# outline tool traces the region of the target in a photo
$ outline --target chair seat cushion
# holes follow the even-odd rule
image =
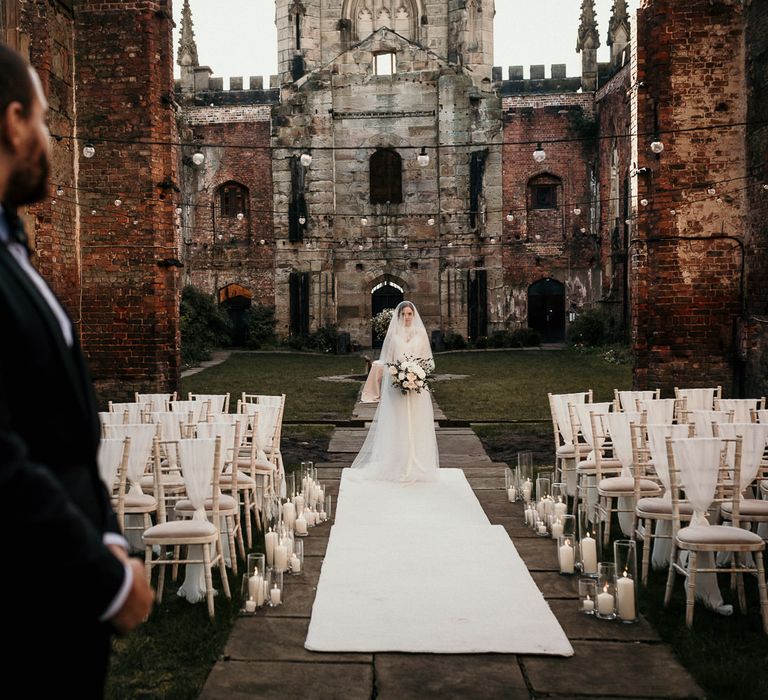
[[[768,517],[768,501],[753,499],[745,499],[741,501],[739,509],[740,517],[755,516]],[[721,512],[728,515],[732,514],[733,510],[732,506],[732,502],[725,502],[721,504]]]
[[[190,520],[179,520],[158,524],[146,530],[143,534],[144,540],[161,539],[165,539],[172,540],[182,538],[209,538],[213,536],[218,536],[218,529],[211,523],[207,521],[188,519]]]
[[[237,502],[232,496],[225,494],[219,495],[219,507],[222,514],[226,512],[235,512],[238,508]],[[190,513],[194,512],[195,508],[190,499],[182,499],[177,502],[174,507],[177,512]],[[211,511],[213,507],[212,498],[206,498],[205,503],[205,507],[206,511]]]
[[[639,499],[636,506],[636,510],[639,515],[663,515],[672,516],[672,504],[670,500],[659,498],[653,498],[648,497]],[[689,519],[693,513],[693,508],[688,502],[680,502],[679,509],[681,516]]]
[[[574,444],[564,444],[557,447],[556,453],[558,457],[573,458],[576,453]],[[587,444],[578,444],[578,450],[580,455],[587,454],[592,450]]]
[[[677,538],[681,543],[693,545],[763,545],[763,539],[757,534],[737,527],[723,526],[692,526],[681,528],[678,532]]]
[[[162,483],[166,489],[175,488],[180,488],[184,487],[184,483],[182,475],[178,472],[166,473],[168,472],[163,472],[160,477]],[[141,477],[140,484],[143,489],[154,489],[154,477],[152,474],[148,474]]]
[[[246,487],[255,488],[255,480],[242,472],[238,471],[237,480],[238,487]],[[220,477],[220,484],[228,486],[232,483],[232,474],[222,474]]]
[[[129,493],[125,495],[124,503],[125,509],[134,508],[156,509],[157,503],[155,497],[149,494],[133,494]]]
[[[601,459],[601,470],[606,471],[620,471],[622,467],[621,462],[617,459],[607,458],[609,459]],[[578,462],[577,466],[577,470],[582,471],[594,471],[596,468],[596,463],[594,458],[588,458]]]
[[[254,467],[261,469],[274,469],[275,465],[271,462],[267,460],[257,458],[254,463]],[[238,462],[238,469],[249,469],[251,465],[250,459],[243,459],[241,458]]]
[[[625,493],[634,493],[634,477],[609,477],[601,480],[598,485],[598,492]],[[656,494],[661,493],[661,487],[650,479],[640,479],[640,492],[646,494]]]

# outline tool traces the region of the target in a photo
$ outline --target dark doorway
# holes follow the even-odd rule
[[[565,286],[558,281],[549,278],[535,282],[528,289],[528,326],[538,331],[542,337],[542,343],[563,342],[565,338]]]
[[[390,281],[384,281],[373,288],[372,293],[372,316],[375,316],[382,311],[386,309],[394,309],[404,298],[404,291],[401,287]],[[377,338],[375,332],[372,330],[372,348],[380,348],[383,343],[383,338]]]
[[[468,270],[468,340],[474,340],[479,337],[487,335],[488,316],[487,297],[487,275],[486,270],[482,269]]]
[[[310,272],[291,272],[289,276],[289,332],[291,337],[300,336],[305,336],[309,334],[309,302]]]
[[[245,346],[247,337],[246,311],[251,307],[251,298],[252,294],[250,290],[237,284],[231,284],[219,291],[219,303],[226,311],[232,323],[232,342],[234,346]]]

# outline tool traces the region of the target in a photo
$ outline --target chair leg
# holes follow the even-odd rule
[[[203,559],[206,593],[207,602],[209,617],[213,620],[215,616],[214,599],[214,592],[212,578],[212,571],[210,555],[210,546],[206,544],[202,546],[203,554]],[[220,558],[223,564],[223,558]]]
[[[653,543],[653,531],[656,521],[647,519],[642,519],[641,522],[644,528],[643,541],[642,564],[641,580],[643,587],[647,586],[650,558],[650,554]]]
[[[222,587],[227,598],[231,600],[231,593],[225,564],[223,554],[223,546],[220,534],[216,541],[216,545],[218,553],[219,565],[219,569],[222,582]]]
[[[175,561],[172,568],[172,581],[176,581],[178,577],[178,561],[180,558],[181,547],[178,545],[174,545],[174,551],[173,556]]]
[[[244,515],[246,530],[246,539],[249,552],[253,547],[252,524],[252,516],[250,498],[250,490],[246,488],[243,492],[244,506]]]
[[[664,600],[664,606],[667,607],[671,599],[674,586],[674,581],[676,572],[673,564],[677,555],[677,549],[673,539],[673,544],[671,552],[666,586]]]
[[[685,618],[686,626],[690,629],[693,623],[695,599],[696,578],[697,552],[693,551],[689,555],[688,570],[686,592],[686,613]]]
[[[573,514],[577,519],[578,517],[579,493],[580,480],[580,476],[577,470],[576,473],[576,485],[573,502]]]
[[[152,545],[147,545],[145,548],[145,574],[147,582],[151,587],[151,580],[152,572],[151,574],[152,564],[152,556],[153,550]]]
[[[733,564],[735,569],[741,569],[735,572],[737,590],[738,594],[738,601],[740,612],[745,616],[747,612],[746,596],[745,593],[743,575],[743,555],[739,552],[733,552]]]
[[[160,563],[158,575],[158,579],[157,598],[158,602],[162,600],[163,593],[165,580],[166,571],[166,567],[163,561],[165,558],[165,552],[161,551],[160,559]]]
[[[233,516],[227,516],[225,518],[229,543],[232,573],[237,575],[238,571],[238,552],[236,548],[235,537],[235,525]]]
[[[613,509],[612,508],[612,497],[608,497],[601,500],[601,506],[603,506],[607,516],[604,522],[603,535],[603,546],[606,547],[610,544],[611,525]]]
[[[762,552],[756,552],[754,553],[758,575],[758,586],[762,620],[764,633],[768,635],[768,593],[766,589],[766,580]]]

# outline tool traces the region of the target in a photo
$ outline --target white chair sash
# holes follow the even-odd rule
[[[637,411],[637,400],[651,400],[655,398],[656,394],[655,390],[645,390],[643,391],[618,391],[619,401],[620,407],[622,411]]]
[[[195,401],[202,402],[210,402],[210,413],[214,413],[219,414],[223,412],[227,396],[219,394],[195,394]]]
[[[742,438],[740,481],[740,492],[743,493],[756,477],[765,449],[768,438],[768,424],[759,424],[751,423],[725,423],[718,426],[719,436],[725,438]],[[728,466],[732,469],[734,465],[735,455],[735,444],[729,443],[727,447],[726,458]]]
[[[236,429],[234,421],[204,422],[197,424],[197,435],[198,439],[214,439],[217,437],[221,437],[221,445],[218,469],[220,474],[223,470],[228,458],[234,447],[235,429]]]
[[[760,401],[756,399],[722,399],[718,401],[719,410],[724,411],[733,411],[733,423],[746,423],[751,422],[751,416],[750,411],[758,409]]]
[[[710,526],[705,514],[712,502],[717,485],[723,442],[717,438],[685,438],[672,441],[672,448],[676,465],[680,473],[680,480],[686,494],[686,498],[693,508],[693,515],[691,521],[691,526]]]
[[[638,424],[642,418],[642,413],[626,411],[619,413],[609,413],[604,416],[613,445],[615,455],[622,464],[622,477],[632,477],[633,454],[632,447],[632,437],[630,429],[630,422]]]
[[[152,454],[153,440],[157,433],[157,426],[153,424],[127,424],[123,425],[113,425],[105,426],[106,437],[123,439],[127,437],[132,438],[127,470],[127,477],[130,485],[129,494],[134,495],[139,495],[143,493],[140,482]]]
[[[569,445],[573,444],[574,437],[569,412],[569,404],[585,404],[586,392],[566,394],[553,394],[552,397],[556,420],[558,429],[563,438],[565,444]]]
[[[105,438],[100,441],[97,455],[97,459],[99,474],[107,489],[110,494],[114,491],[119,467],[122,459],[124,446],[124,440],[117,438]]]
[[[592,449],[596,448],[595,439],[592,431],[591,414],[595,413],[600,414],[605,414],[609,413],[612,402],[602,402],[600,403],[577,404],[575,407],[581,430],[586,442]]]
[[[169,411],[186,416],[190,413],[192,413],[194,424],[206,419],[207,410],[209,405],[206,401],[169,401]]]
[[[764,424],[768,424],[768,409],[758,409],[756,412],[759,423]]]
[[[687,399],[685,406],[687,411],[698,410],[712,410],[714,407],[715,388],[691,388],[687,389],[678,389],[678,397]]]
[[[150,393],[148,394],[137,394],[136,398],[136,402],[140,404],[150,404],[150,412],[165,412],[168,410],[167,403],[173,399],[173,394],[169,393]]]
[[[664,498],[671,500],[670,489],[671,485],[667,453],[666,438],[669,437],[675,440],[687,438],[688,434],[688,426],[684,424],[677,425],[663,424],[647,424],[647,429],[649,453],[656,473],[664,487]]]
[[[642,399],[638,401],[638,409],[646,413],[648,423],[659,424],[666,423],[670,424],[673,423],[674,417],[675,399]]]
[[[725,411],[703,410],[689,411],[689,420],[693,423],[696,437],[714,437],[712,425],[714,423],[722,424],[731,422],[731,414]]]
[[[128,423],[133,424],[141,423],[141,412],[147,408],[146,404],[136,403],[111,403],[109,404],[110,412],[124,415],[127,410],[128,414]]]
[[[112,411],[114,412],[99,412],[99,418],[102,426],[108,425],[123,424],[125,416],[125,412]]]
[[[178,444],[180,466],[188,498],[195,509],[193,519],[198,520],[207,520],[205,510],[205,500],[210,491],[215,452],[216,439],[181,439]]]

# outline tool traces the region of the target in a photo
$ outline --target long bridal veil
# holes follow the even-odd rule
[[[439,462],[431,396],[428,391],[401,393],[399,389],[393,387],[389,370],[385,368],[381,390],[381,399],[364,444],[352,465],[356,478],[397,481],[431,481],[436,479]],[[386,334],[379,360],[384,363],[394,363],[407,357],[418,358],[434,362],[426,329],[414,305],[406,301],[399,304],[394,313]],[[414,313],[409,325],[404,311],[407,307]]]

